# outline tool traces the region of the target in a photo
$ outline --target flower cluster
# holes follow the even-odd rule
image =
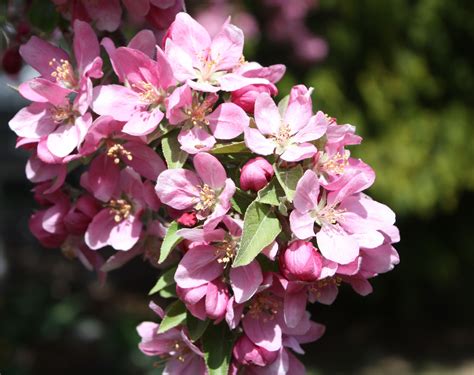
[[[186,13],[179,13],[167,32],[162,45],[157,45],[152,32],[141,31],[125,46],[118,47],[107,37],[100,42],[89,24],[77,19],[73,24],[73,49],[68,52],[33,36],[20,50],[23,59],[41,75],[19,86],[19,93],[33,103],[18,112],[8,125],[18,136],[17,145],[31,152],[26,171],[41,209],[33,214],[29,223],[33,233],[46,247],[61,248],[67,256],[79,258],[88,268],[95,269],[101,277],[139,255],[163,272],[151,292],[174,300],[164,311],[154,303],[150,304],[162,323],[143,322],[138,328],[143,354],[160,357],[166,374],[205,374],[218,367],[221,374],[303,374],[304,367],[295,355],[305,353],[300,345],[320,339],[326,327],[310,320],[307,303],[332,304],[342,283],[350,285],[358,294],[367,295],[372,289],[368,279],[391,270],[400,260],[392,244],[400,240],[393,211],[362,192],[374,183],[375,172],[361,160],[351,157],[348,147],[362,142],[352,125],[342,125],[321,111],[313,112],[312,89],[298,84],[289,94],[276,104],[276,84],[285,72],[284,65],[262,66],[243,57],[243,32],[228,21],[214,37]],[[99,45],[103,45],[111,64],[103,64]],[[100,249],[110,247],[116,251],[108,259]]]

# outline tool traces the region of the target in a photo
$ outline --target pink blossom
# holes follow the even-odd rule
[[[278,351],[269,351],[263,348],[255,345],[244,333],[236,342],[233,348],[232,354],[234,359],[241,365],[249,366],[247,365],[265,366],[275,361],[278,355]]]
[[[259,84],[257,85],[249,85],[236,90],[231,93],[231,101],[236,104],[249,113],[253,113],[256,99],[262,93],[267,93],[272,96],[277,95],[278,91],[274,84],[270,84],[266,85]]]
[[[327,194],[320,190],[318,178],[316,174],[309,169],[300,180],[297,185],[294,201],[295,210],[290,214],[290,224],[293,232],[300,240],[316,236],[319,249],[324,257],[339,264],[347,264],[353,261],[359,254],[359,247],[365,247],[372,248],[381,245],[384,240],[381,230],[392,225],[395,221],[395,214],[386,206],[374,201],[365,195],[358,193],[367,184],[365,174],[359,174],[339,190]],[[314,229],[315,223],[321,228],[316,235]]]
[[[171,125],[176,125],[180,124],[181,128],[178,138],[182,149],[190,154],[194,154],[212,149],[217,139],[227,140],[235,138],[242,134],[249,124],[249,118],[243,110],[238,106],[232,103],[223,103],[213,110],[212,108],[218,97],[213,93],[207,95],[205,99],[201,100],[198,92],[193,93],[191,89],[188,85],[183,85],[175,90],[166,100],[167,111],[166,115]]]
[[[96,214],[89,225],[85,234],[85,242],[91,249],[96,250],[108,245],[113,247],[116,250],[129,250],[136,244],[140,237],[142,230],[141,216],[147,206],[145,188],[138,174],[128,167],[124,169],[117,174],[111,170],[102,170],[98,173],[103,173],[99,183],[94,176],[97,172],[93,169],[100,167],[99,163],[97,166],[92,165],[90,170],[83,175],[81,179],[81,184],[85,188],[98,199],[104,202],[104,208]],[[95,185],[101,188],[93,189]],[[105,160],[109,160],[106,156]]]
[[[258,191],[264,187],[273,178],[274,172],[272,165],[265,159],[261,157],[257,157],[248,161],[242,168],[240,178],[240,185],[242,189],[246,191],[249,190]]]
[[[137,331],[141,338],[139,345],[139,349],[147,356],[159,356],[166,360],[166,364],[162,374],[170,375],[174,374],[193,375],[206,375],[207,373],[204,361],[204,355],[200,349],[194,344],[191,341],[181,326],[170,329],[163,333],[158,333],[159,324],[152,322],[143,322],[137,327]],[[162,318],[164,315],[163,311],[153,303],[150,303],[150,307]]]
[[[195,90],[207,92],[216,92],[220,90],[233,91],[251,84],[268,84],[267,80],[260,78],[248,78],[232,72],[241,65],[244,39],[242,30],[226,21],[222,27],[221,31],[212,38],[202,25],[197,22],[186,13],[178,13],[176,19],[170,27],[165,43],[165,52],[169,59],[174,62],[173,67],[175,78],[181,82],[185,82]]]
[[[182,168],[166,170],[159,175],[157,180],[156,191],[161,202],[175,209],[187,211],[196,210],[198,220],[205,220],[204,227],[212,229],[220,222],[231,206],[230,199],[233,195],[235,191],[235,185],[233,181],[227,177],[225,169],[219,161],[212,155],[205,153],[201,153],[194,156],[193,162],[196,173]]]
[[[46,194],[52,193],[58,189],[62,186],[66,178],[67,172],[67,166],[64,164],[49,164],[45,163],[34,153],[28,160],[25,170],[28,180],[34,183],[43,183],[47,182],[50,186],[43,192]]]
[[[245,133],[245,144],[254,152],[261,155],[269,155],[275,153],[286,161],[298,161],[314,156],[317,151],[316,147],[310,142],[320,138],[324,135],[328,124],[326,117],[320,112],[312,117],[311,91],[301,85],[292,88],[287,109],[281,115],[275,103],[267,93],[262,93],[256,98],[254,115],[257,128],[246,128]]]
[[[321,272],[322,264],[321,256],[315,247],[309,242],[298,240],[291,243],[280,255],[279,262],[281,271],[286,278],[290,280],[311,281],[317,280],[319,277]]]
[[[126,86],[118,85],[107,85],[94,87],[94,97],[92,105],[93,110],[100,115],[108,115],[119,121],[127,122],[121,131],[136,136],[147,135],[154,131],[163,118],[163,105],[169,88],[174,85],[174,81],[170,64],[161,49],[157,46],[157,61],[153,60],[142,52],[138,50],[126,47],[120,47],[111,54],[115,69],[119,72],[119,76],[125,80]]]

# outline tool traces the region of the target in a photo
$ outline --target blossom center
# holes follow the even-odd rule
[[[349,153],[348,149],[342,154],[338,152],[334,155],[326,160],[322,162],[321,169],[327,172],[331,172],[339,175],[344,173],[346,167],[348,166]]]
[[[218,256],[217,262],[219,263],[223,263],[226,265],[233,259],[235,254],[235,250],[237,246],[237,242],[235,239],[231,238],[227,238],[215,246],[216,248],[216,256]]]
[[[339,287],[342,281],[342,279],[338,276],[334,276],[332,277],[327,277],[321,280],[316,281],[309,286],[308,289],[309,293],[313,295],[314,297],[319,298],[321,295],[321,290],[331,285],[336,285],[334,286]]]
[[[277,144],[281,147],[285,147],[287,145],[290,138],[290,128],[288,124],[284,123],[282,123],[277,134],[272,136],[272,137]]]
[[[133,157],[131,152],[125,149],[123,145],[119,144],[116,143],[109,147],[107,151],[107,156],[113,158],[115,164],[119,164],[120,162],[120,158],[123,157],[127,158],[129,161],[133,160]]]
[[[165,95],[153,85],[148,82],[142,81],[138,84],[133,84],[131,85],[134,90],[139,93],[140,100],[145,103],[149,105],[155,104],[159,104],[162,102]]]
[[[60,59],[59,62],[54,58],[49,61],[49,66],[55,68],[51,75],[57,82],[61,83],[64,87],[72,89],[77,87],[78,83],[72,66],[68,60]]]
[[[333,206],[327,206],[318,212],[317,211],[316,217],[320,225],[321,224],[329,224],[333,225],[341,221],[343,217],[344,210],[340,209],[337,209]]]
[[[216,192],[210,187],[206,184],[205,184],[201,186],[199,194],[199,198],[200,200],[195,207],[199,211],[203,210],[204,211],[211,208],[215,205],[216,201]]]
[[[106,206],[110,208],[110,212],[113,216],[116,223],[118,223],[126,219],[130,215],[132,208],[132,206],[127,200],[123,199],[111,199]]]
[[[71,106],[62,106],[60,107],[55,107],[51,109],[50,113],[53,120],[56,124],[60,124],[65,123],[73,124],[75,121],[75,113],[72,109]]]
[[[273,320],[278,312],[281,305],[281,302],[277,300],[274,296],[265,293],[261,293],[254,297],[254,298],[249,306],[249,313],[252,318],[257,319],[262,318],[264,322],[269,320]]]

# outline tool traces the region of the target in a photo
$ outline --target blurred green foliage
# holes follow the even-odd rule
[[[304,69],[288,61],[289,75],[280,87],[284,93],[293,84],[300,81],[315,88],[314,100],[317,107],[338,118],[338,122],[355,124],[364,139],[362,146],[354,147],[354,154],[366,160],[377,171],[377,181],[372,191],[376,197],[392,206],[398,213],[428,215],[439,209],[455,209],[460,191],[474,191],[474,127],[472,123],[474,116],[474,58],[472,50],[474,39],[474,3],[469,1],[417,0],[403,0],[320,0],[320,8],[308,21],[316,32],[326,37],[330,48],[329,56],[323,64]]]

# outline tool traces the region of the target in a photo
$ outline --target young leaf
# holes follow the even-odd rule
[[[207,329],[202,338],[204,352],[205,354],[205,360],[209,375],[227,375],[231,357],[231,351],[234,341],[231,333],[225,323],[222,323],[218,325],[212,325]]]
[[[288,169],[284,169],[277,167],[279,166],[274,165],[275,174],[280,184],[283,189],[288,200],[291,202],[293,201],[297,183],[303,175],[303,169],[299,164],[295,167]]]
[[[170,225],[163,240],[160,251],[160,255],[158,263],[160,264],[165,261],[168,256],[173,249],[182,241],[182,238],[177,235],[176,233],[178,229],[178,223],[174,221]]]
[[[179,300],[177,300],[169,305],[166,310],[165,315],[162,321],[158,330],[158,333],[163,333],[179,325],[185,321],[186,317],[186,308],[184,304]]]
[[[282,191],[280,195],[278,191],[279,190],[281,190],[275,180],[271,180],[269,184],[264,188],[258,192],[258,196],[257,201],[261,203],[268,204],[275,206],[279,206],[280,204],[279,196],[282,196],[283,192]]]
[[[168,166],[168,168],[172,169],[177,168],[181,168],[185,163],[187,159],[188,155],[186,152],[180,149],[180,145],[177,139],[176,133],[172,132],[162,138],[161,143],[164,157]]]
[[[174,284],[170,284],[172,285],[169,285],[160,290],[159,293],[160,297],[167,299],[170,298],[177,298],[176,291],[176,285]]]
[[[215,145],[213,149],[209,151],[212,154],[222,154],[243,153],[249,153],[250,151],[246,146],[244,142],[242,141],[240,142],[235,142],[227,144],[219,144]]]
[[[149,291],[148,295],[151,295],[156,293],[160,291],[168,286],[172,285],[176,282],[174,280],[174,276],[177,267],[173,267],[162,274],[153,288]]]
[[[248,207],[251,203],[253,201],[253,197],[249,195],[249,194],[238,188],[236,188],[236,191],[234,195],[231,199],[232,206],[234,210],[236,210],[239,214],[243,215]]]
[[[193,342],[197,340],[202,336],[209,324],[210,320],[208,319],[204,320],[204,321],[197,318],[190,314],[189,313],[186,319],[186,325],[188,329],[190,338]]]
[[[278,109],[280,113],[281,116],[284,117],[284,115],[288,106],[289,102],[289,95],[287,95],[281,99],[278,104]]]
[[[245,213],[243,229],[240,245],[235,259],[233,263],[232,268],[249,264],[261,251],[265,247],[272,243],[281,231],[281,224],[270,206],[255,201],[250,204]]]

